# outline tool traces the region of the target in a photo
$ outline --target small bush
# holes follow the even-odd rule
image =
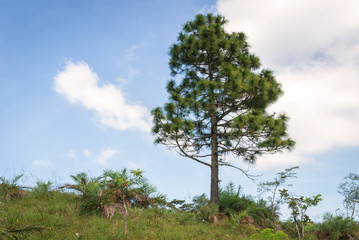
[[[127,209],[132,206],[136,207],[147,208],[151,206],[156,207],[165,205],[166,201],[166,197],[162,194],[156,193],[156,188],[148,182],[147,178],[142,176],[142,171],[138,170],[132,170],[128,171],[126,168],[120,171],[105,170],[101,176],[94,178],[89,177],[86,173],[82,172],[72,177],[76,184],[65,184],[63,188],[73,189],[81,193],[79,206],[81,213],[103,212],[105,216],[113,216],[115,211],[120,210],[124,216],[128,214]],[[110,220],[113,217],[109,217]]]
[[[297,232],[295,222],[294,224],[293,219],[289,218],[288,220],[284,221],[282,221],[278,222],[279,228],[287,234],[288,234],[290,238],[296,239],[297,237]]]
[[[271,212],[270,206],[267,206],[267,202],[264,200],[260,200],[257,202],[253,202],[247,207],[245,211],[248,215],[252,217],[254,224],[258,227],[262,228],[266,228],[273,227],[272,214],[272,210]]]
[[[89,213],[100,210],[100,204],[98,196],[98,194],[100,190],[101,185],[99,181],[99,178],[91,178],[84,172],[82,172],[76,175],[71,175],[71,177],[75,182],[77,184],[65,184],[63,187],[75,190],[80,192],[81,194],[79,208],[80,206],[80,213],[85,214],[85,213]]]
[[[36,184],[36,186],[32,188],[32,194],[37,198],[43,198],[47,199],[51,197],[53,194],[53,189],[52,182],[48,181],[47,182],[41,181],[37,181]]]
[[[206,194],[204,192],[202,195],[198,195],[194,197],[193,198],[193,208],[194,210],[198,210],[203,206],[209,205],[209,201],[210,202]]]
[[[210,204],[205,206],[200,207],[200,208],[197,214],[197,219],[198,221],[207,222],[212,222],[214,221],[214,217],[216,213],[218,213],[219,206],[214,204]]]
[[[241,197],[240,192],[241,187],[239,186],[236,192],[235,187],[235,186],[231,181],[229,184],[219,191],[219,208],[220,212],[224,212],[225,213],[229,216],[231,212],[235,212],[237,213],[245,210],[250,205],[254,202],[251,198],[243,195]]]
[[[16,176],[11,180],[9,180],[4,177],[0,177],[0,200],[2,199],[8,201],[9,201],[13,198],[19,198],[25,195],[27,195],[27,192],[21,189],[21,188],[17,183],[21,177],[22,178],[24,175],[25,174],[21,174]]]
[[[334,240],[355,239],[359,239],[359,225],[349,217],[337,216],[332,215],[334,214],[326,213],[323,217],[323,222],[318,224],[317,223],[315,234],[317,239],[320,240],[329,239]]]

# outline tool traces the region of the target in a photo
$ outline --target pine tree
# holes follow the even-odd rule
[[[155,108],[152,112],[154,125],[152,132],[157,135],[155,143],[163,144],[178,151],[181,155],[210,167],[211,171],[211,190],[210,199],[211,203],[218,204],[219,166],[227,166],[235,168],[249,176],[246,171],[224,158],[231,153],[237,158],[254,163],[258,156],[268,153],[272,153],[285,149],[291,149],[295,143],[287,136],[286,127],[287,117],[283,114],[268,114],[265,109],[277,100],[282,93],[280,85],[275,79],[272,72],[268,70],[259,71],[260,65],[259,58],[249,52],[249,47],[244,33],[228,33],[223,29],[226,21],[222,16],[209,14],[206,16],[198,14],[193,21],[187,22],[179,34],[177,41],[170,49],[170,60],[169,64],[173,78],[180,76],[183,80],[177,85],[175,79],[168,81],[167,88],[169,95],[169,102],[165,104],[164,108]]]

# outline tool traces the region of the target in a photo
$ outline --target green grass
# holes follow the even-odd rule
[[[261,225],[262,220],[269,221],[271,217],[262,213],[262,204],[250,205],[245,210],[228,214],[222,213],[222,220],[216,223],[212,223],[214,213],[218,210],[218,206],[206,205],[186,211],[166,208],[145,208],[133,207],[128,209],[129,215],[126,222],[121,212],[116,212],[112,219],[108,220],[98,211],[82,214],[81,207],[83,196],[65,192],[51,188],[50,183],[40,183],[31,191],[20,190],[21,194],[14,194],[10,200],[6,198],[6,192],[0,192],[0,239],[45,239],[57,240],[86,239],[90,240],[125,239],[163,239],[167,240],[176,239],[196,239],[200,240],[219,239],[242,239],[246,240],[255,239],[296,239],[295,227],[292,221],[279,222],[279,230],[284,232],[275,232],[270,228],[266,228],[266,224]],[[307,225],[306,230],[307,234],[305,239],[342,239],[347,239],[348,234],[356,239],[359,235],[359,223],[340,216],[329,215],[324,218],[322,223]],[[4,237],[9,232],[21,238],[14,238]],[[125,225],[127,221],[127,233],[125,236]]]
[[[96,239],[124,239],[124,231],[125,221],[122,215],[116,212],[111,221],[106,219],[98,213],[88,214],[80,214],[79,207],[79,198],[74,194],[64,193],[55,191],[41,195],[30,192],[27,196],[20,198],[2,202],[2,208],[0,217],[5,224],[14,227],[20,228],[26,226],[38,226],[45,227],[41,233],[32,233],[28,239]],[[228,221],[215,225],[205,222],[202,223],[198,221],[193,213],[183,212],[175,212],[159,208],[146,209],[138,208],[131,208],[129,211],[126,239],[245,239],[241,233],[243,229],[236,227]]]

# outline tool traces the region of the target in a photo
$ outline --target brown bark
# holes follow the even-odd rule
[[[219,204],[219,198],[218,194],[219,186],[218,187],[219,182],[218,159],[218,142],[216,117],[215,114],[212,114],[211,118],[211,122],[212,128],[211,135],[211,188],[210,199],[210,203],[215,204]]]

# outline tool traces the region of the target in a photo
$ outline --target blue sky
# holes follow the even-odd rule
[[[294,152],[274,155],[259,159],[255,166],[241,165],[255,174],[264,174],[260,181],[272,179],[276,172],[295,165],[301,166],[292,190],[302,195],[323,194],[324,200],[311,214],[317,218],[325,211],[334,211],[341,206],[342,198],[337,192],[337,186],[349,172],[358,173],[359,139],[359,8],[357,0],[340,1],[336,0],[300,1],[273,0],[163,1],[113,1],[109,0],[87,1],[19,1],[0,0],[0,175],[10,177],[22,173],[26,174],[23,184],[31,185],[38,180],[51,180],[59,184],[70,181],[69,176],[84,170],[97,177],[103,169],[142,168],[149,180],[171,199],[176,198],[189,200],[195,195],[209,192],[209,168],[183,158],[161,146],[153,145],[153,137],[149,132],[150,124],[149,112],[155,107],[163,105],[167,99],[165,86],[170,77],[168,65],[168,52],[183,24],[199,13],[216,12],[225,16],[229,21],[226,27],[228,31],[245,31],[253,52],[261,58],[264,67],[274,71],[278,81],[282,83],[285,95],[271,107],[271,111],[284,112],[290,117],[289,133],[298,142]],[[222,168],[220,175],[223,184],[233,181],[243,186],[243,193],[256,195],[256,185],[234,170]]]

